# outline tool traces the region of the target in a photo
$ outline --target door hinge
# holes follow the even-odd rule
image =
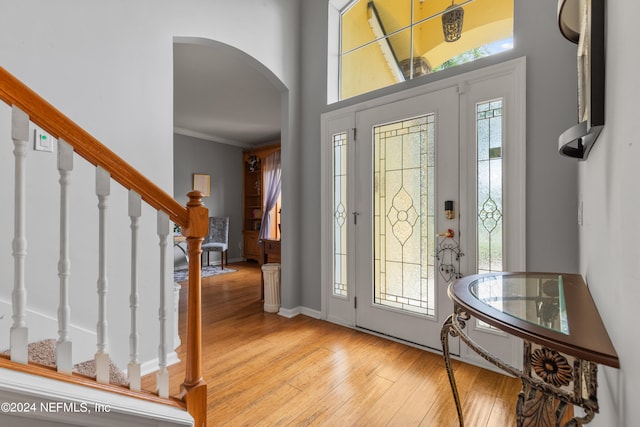
[[[356,139],[356,128],[351,128],[351,137],[352,141],[355,141]]]
[[[357,297],[354,297],[354,309],[357,309]]]

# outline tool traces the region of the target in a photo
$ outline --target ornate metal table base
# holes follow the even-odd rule
[[[458,306],[455,313],[449,316],[444,323],[441,332],[441,337],[444,359],[457,410],[460,427],[464,426],[462,407],[456,385],[449,352],[449,336],[458,337],[473,350],[487,361],[522,381],[523,387],[518,396],[516,408],[518,427],[560,427],[568,405],[577,405],[584,409],[586,415],[582,417],[574,417],[562,426],[571,427],[589,423],[598,411],[597,392],[597,363],[589,362],[525,340],[524,349],[523,366],[521,370],[507,364],[478,345],[465,334],[464,329],[471,316]]]

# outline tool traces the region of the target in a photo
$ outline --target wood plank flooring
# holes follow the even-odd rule
[[[256,264],[242,263],[229,265],[238,272],[203,279],[203,373],[208,386],[208,426],[419,426],[452,427],[459,425],[443,361],[439,355],[302,315],[289,319],[263,311],[260,299],[260,270]],[[502,427],[515,425],[515,401],[521,386],[518,380],[458,362],[453,362],[463,405],[466,425],[470,427]],[[177,394],[184,377],[184,367],[179,364],[170,367],[172,394]],[[183,285],[180,301],[180,332],[184,336],[187,289]],[[143,388],[150,390],[154,388],[154,374],[143,379]],[[184,359],[182,347],[178,350],[180,359]]]

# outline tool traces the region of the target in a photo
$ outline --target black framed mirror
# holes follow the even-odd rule
[[[605,0],[558,0],[558,23],[560,31],[567,40],[577,44],[577,68],[578,76],[577,99],[578,123],[561,134],[558,143],[559,152],[563,155],[585,160],[604,126],[605,116],[605,38],[604,34],[605,20]]]

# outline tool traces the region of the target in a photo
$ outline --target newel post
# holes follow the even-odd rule
[[[201,262],[202,244],[208,232],[208,209],[202,203],[203,194],[198,191],[192,191],[187,194],[190,200],[187,204],[187,208],[189,215],[189,223],[182,233],[187,237],[189,258],[188,287],[186,372],[184,382],[181,386],[181,397],[186,404],[188,412],[193,416],[195,427],[206,426],[207,408],[207,386],[202,376],[202,351],[201,298]]]

